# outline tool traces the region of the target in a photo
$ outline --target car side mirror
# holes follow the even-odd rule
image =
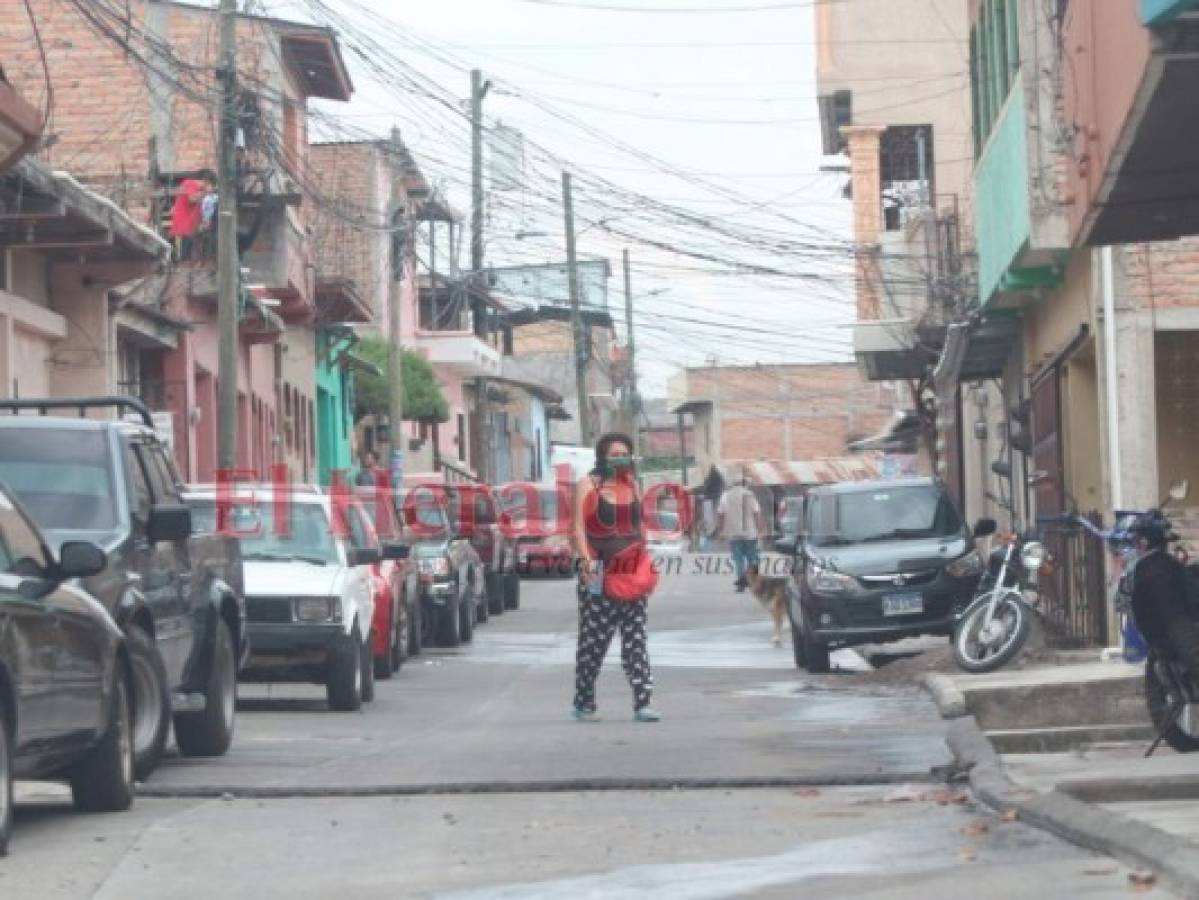
[[[383,556],[380,550],[376,548],[352,548],[348,551],[347,558],[348,564],[353,567],[374,565],[382,561]]]
[[[396,541],[383,541],[381,557],[386,560],[405,560],[409,558],[411,549],[409,544]]]
[[[980,518],[974,527],[973,534],[975,538],[985,537],[994,534],[997,530],[997,523],[994,519],[986,518]]]
[[[85,541],[69,541],[63,543],[59,552],[59,559],[57,567],[57,575],[64,579],[89,577],[101,573],[107,566],[107,557],[104,551],[93,543]]]
[[[146,527],[147,537],[151,543],[170,542],[186,540],[193,532],[191,509],[183,504],[162,503],[154,505],[151,509]]]

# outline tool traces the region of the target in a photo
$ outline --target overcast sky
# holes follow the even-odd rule
[[[467,173],[469,146],[466,125],[445,103],[397,80],[394,59],[428,79],[429,94],[442,90],[464,99],[470,90],[466,69],[477,65],[493,83],[485,114],[523,131],[530,140],[568,161],[585,187],[577,198],[580,254],[608,256],[615,265],[610,298],[623,319],[620,249],[628,245],[633,255],[642,394],[661,395],[667,377],[683,364],[849,359],[847,322],[853,320],[850,267],[832,246],[848,238],[848,203],[839,196],[845,178],[823,174],[814,80],[812,8],[801,0],[780,9],[708,13],[693,10],[780,6],[767,0],[585,0],[592,5],[677,10],[657,12],[582,9],[583,0],[446,0],[403,4],[388,0],[324,0],[325,7],[351,26],[344,41],[358,92],[353,104],[325,104],[324,111],[382,136],[395,124],[422,165],[462,212],[469,209]],[[488,237],[488,263],[559,261],[564,255],[556,170],[530,150],[523,193],[492,193]],[[645,244],[671,245],[823,276],[821,281],[762,277],[692,272],[707,265]],[[707,218],[768,241],[784,238],[827,245],[812,257],[771,254],[720,237],[695,219]],[[595,189],[595,176],[696,215],[687,225],[668,220],[638,203]],[[266,0],[266,10],[309,18],[320,13],[306,0]],[[353,27],[386,50],[368,55],[386,71],[369,71]],[[585,223],[598,219],[641,240],[615,237]],[[634,150],[690,174],[677,178]]]

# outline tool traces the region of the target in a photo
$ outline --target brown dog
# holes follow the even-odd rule
[[[746,578],[749,589],[770,614],[774,623],[774,631],[773,642],[776,647],[782,644],[783,625],[786,614],[786,579],[782,577],[762,576],[757,565],[751,564],[746,571]]]

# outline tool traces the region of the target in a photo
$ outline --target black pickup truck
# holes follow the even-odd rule
[[[177,745],[184,755],[216,756],[225,754],[233,737],[237,674],[248,652],[240,557],[234,540],[211,534],[193,534],[191,511],[182,501],[181,486],[167,447],[156,435],[152,416],[139,400],[123,397],[0,400],[0,479],[18,498],[43,531],[54,553],[67,541],[89,541],[106,551],[108,562],[102,572],[81,580],[81,587],[103,604],[125,634],[132,670],[133,739],[137,777],[144,780],[159,763],[173,717]],[[130,415],[137,420],[87,418],[103,409]]]

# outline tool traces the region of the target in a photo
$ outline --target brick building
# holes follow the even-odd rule
[[[348,100],[352,87],[334,35],[327,30],[271,18],[241,15],[237,22],[241,124],[239,231],[243,268],[248,269],[239,330],[238,464],[263,475],[273,462],[286,462],[297,479],[312,480],[317,472],[317,320],[321,313],[313,279],[308,233],[314,199],[306,187],[308,172],[307,105],[310,98]],[[39,27],[54,92],[54,139],[39,155],[50,168],[66,168],[140,222],[162,230],[178,188],[185,179],[206,177],[215,166],[213,69],[217,50],[215,10],[165,0],[130,0],[123,47],[93,28],[73,4],[56,0],[30,0],[30,10]],[[156,279],[139,284],[127,297],[149,322],[138,334],[119,334],[112,354],[118,386],[170,415],[177,461],[186,478],[210,480],[215,472],[217,371],[215,240]],[[0,5],[0,49],[8,75],[34,102],[45,103],[43,62],[23,3]]]
[[[687,448],[701,474],[728,460],[806,461],[846,456],[850,442],[884,431],[899,406],[897,389],[893,384],[868,382],[855,364],[849,363],[735,366],[711,366],[687,368],[672,378],[668,388],[670,408],[690,418],[694,446]]]

